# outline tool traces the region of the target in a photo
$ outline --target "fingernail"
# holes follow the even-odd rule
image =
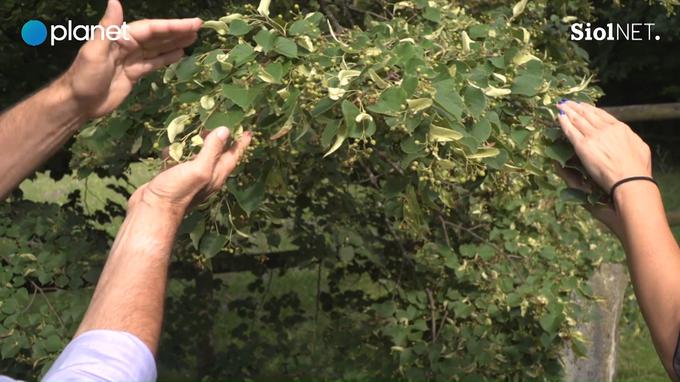
[[[562,110],[560,110],[559,113],[560,116],[563,116],[567,114]]]
[[[218,138],[222,140],[222,141],[226,141],[227,138],[229,133],[228,129],[225,127],[223,126],[218,128],[217,133]]]
[[[559,102],[560,105],[565,103],[569,101],[568,99],[564,98]]]

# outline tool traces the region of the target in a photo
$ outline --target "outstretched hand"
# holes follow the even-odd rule
[[[194,160],[180,164],[161,173],[150,182],[139,188],[130,199],[129,207],[133,208],[139,203],[145,203],[156,209],[160,208],[177,216],[183,216],[187,209],[193,204],[201,202],[214,193],[220,190],[229,176],[236,167],[252,139],[252,133],[248,132],[244,133],[240,140],[233,143],[229,148],[229,130],[225,127],[220,127],[209,134],[205,139],[203,148]]]
[[[122,103],[139,79],[150,72],[178,61],[184,54],[183,49],[193,43],[202,24],[200,18],[161,20],[141,20],[128,25],[129,40],[120,39],[115,42],[101,38],[101,31],[97,32],[92,40],[83,45],[75,61],[65,76],[66,83],[71,89],[81,108],[88,118],[94,118],[108,114]],[[105,28],[112,26],[121,26],[123,22],[123,10],[119,0],[109,0],[106,12],[100,23]]]
[[[566,136],[572,144],[578,157],[588,173],[598,185],[608,193],[616,182],[629,177],[638,176],[651,176],[651,153],[649,147],[627,126],[605,111],[594,106],[583,103],[577,103],[570,100],[557,105],[560,110],[559,121]],[[586,207],[594,217],[601,221],[615,234],[623,241],[625,233],[622,221],[612,206],[599,205]],[[590,185],[585,182],[582,176],[575,171],[557,165],[557,172],[567,183],[571,187],[591,193]]]
[[[591,177],[607,192],[619,181],[629,177],[642,176],[651,177],[652,172],[651,151],[644,141],[627,126],[605,111],[594,106],[583,103],[577,103],[570,100],[557,105],[560,110],[559,122],[566,136],[573,146],[577,155]]]

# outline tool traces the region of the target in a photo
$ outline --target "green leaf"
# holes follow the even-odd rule
[[[298,49],[297,45],[293,40],[286,38],[282,37],[278,37],[275,42],[274,51],[287,57],[292,58],[298,58]]]
[[[560,200],[565,203],[572,204],[588,204],[588,193],[582,190],[573,188],[565,188],[560,193]]]
[[[262,91],[261,87],[242,88],[242,87],[232,84],[224,84],[222,90],[223,94],[230,100],[235,104],[245,111],[248,111],[251,107],[254,101]]]
[[[478,141],[483,142],[487,141],[491,134],[492,129],[491,125],[488,120],[482,119],[473,126],[471,133],[471,135],[475,137]]]
[[[196,62],[196,56],[192,56],[186,58],[179,63],[175,72],[176,74],[177,82],[180,83],[190,81],[193,77],[200,69]]]
[[[427,6],[429,7],[426,7],[423,13],[423,18],[430,21],[437,23],[441,22],[441,11],[437,8],[431,7]]]
[[[292,36],[296,36],[306,34],[311,34],[312,30],[315,27],[306,19],[298,20],[291,25],[287,33]]]
[[[359,130],[358,132],[356,118],[361,112],[359,108],[355,106],[352,102],[345,100],[341,103],[341,107],[345,123],[348,129],[348,136],[351,138],[360,138],[362,134]]]
[[[346,125],[342,125],[339,129],[337,135],[336,134],[336,139],[333,145],[323,157],[324,158],[328,157],[340,148],[347,137],[348,131],[347,127]]]
[[[524,74],[515,78],[511,90],[513,94],[525,95],[530,97],[536,95],[543,82],[543,78],[540,76],[532,74]]]
[[[276,38],[275,34],[265,29],[261,29],[253,38],[256,43],[263,48],[263,51],[265,54],[268,53],[274,49]]]
[[[279,62],[275,62],[268,65],[267,66],[260,75],[259,78],[265,82],[275,84],[280,84],[282,81],[284,73],[283,65]]]
[[[395,116],[402,112],[406,107],[406,92],[400,88],[390,87],[381,94],[377,103],[368,107],[369,110],[375,113]]]
[[[234,63],[235,66],[240,66],[251,60],[255,56],[255,52],[252,46],[248,44],[243,43],[238,45],[231,50],[229,54],[229,60]]]
[[[566,165],[567,161],[571,159],[575,154],[571,145],[562,141],[560,141],[550,144],[545,147],[544,152],[547,157],[556,161],[560,163],[563,167]]]
[[[450,79],[435,84],[436,93],[435,98],[435,102],[447,112],[451,116],[456,120],[460,119],[462,114],[464,105],[462,99],[456,90],[456,85],[454,80]]]
[[[251,26],[244,21],[240,19],[235,19],[237,20],[232,21],[229,26],[229,34],[235,36],[242,36],[247,34],[252,30]]]
[[[209,259],[214,257],[223,250],[228,240],[228,237],[214,232],[207,232],[202,238],[200,244],[200,253]]]
[[[479,89],[472,87],[467,87],[464,91],[463,96],[466,104],[471,115],[476,119],[480,118],[482,114],[486,107],[486,97],[484,93]]]
[[[541,326],[547,333],[552,334],[556,334],[563,320],[563,315],[559,312],[548,311],[539,321]]]
[[[262,174],[256,182],[252,184],[247,188],[243,190],[238,190],[234,181],[231,181],[229,188],[244,212],[249,216],[257,209],[264,199],[265,195],[265,188],[266,174]]]
[[[225,126],[232,130],[239,126],[243,120],[245,115],[242,111],[236,110],[235,111],[221,112],[215,112],[205,121],[204,125],[207,130],[212,130],[218,127]]]

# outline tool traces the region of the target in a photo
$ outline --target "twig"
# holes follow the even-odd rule
[[[439,326],[439,330],[437,333],[435,337],[435,342],[439,336],[443,330],[442,330],[444,327],[446,323],[446,320],[448,317],[449,310],[445,308],[443,317]]]
[[[48,307],[55,316],[63,329],[66,329],[66,326],[63,321],[50,302],[48,298],[43,291],[43,289],[34,282],[31,280],[30,282],[33,287],[38,291],[45,300],[48,306]]]
[[[431,315],[432,337],[432,343],[434,343],[438,335],[437,329],[436,308],[435,302],[431,291],[429,288],[426,288],[426,292],[430,303]]]
[[[390,160],[383,152],[375,150],[376,154],[387,163],[401,175],[405,175],[403,169]]]
[[[334,14],[328,10],[327,4],[326,0],[319,0],[319,5],[320,9],[326,16],[333,26],[335,30],[335,32],[339,33],[343,32],[345,28],[340,24]]]
[[[442,227],[445,239],[446,242],[448,247],[451,248],[451,244],[447,230],[446,223],[446,222],[440,213],[438,216],[442,225]]]
[[[365,10],[360,9],[355,7],[351,5],[350,5],[346,7],[350,9],[351,10],[355,10],[353,11],[364,13],[386,21],[390,19],[389,18],[385,16],[371,11]]]

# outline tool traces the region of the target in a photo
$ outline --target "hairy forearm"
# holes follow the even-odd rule
[[[174,238],[182,216],[141,202],[132,206],[117,236],[98,283],[90,305],[77,334],[96,329],[107,329],[127,332],[136,336],[146,344],[155,355],[161,331],[168,268]]]
[[[3,156],[0,160],[0,191],[0,201],[4,198],[39,166],[59,149],[86,121],[85,115],[80,108],[68,85],[66,80],[62,77],[32,96],[0,115],[0,152]]]
[[[664,365],[671,376],[675,378],[672,367],[672,360],[680,331],[680,260],[680,251],[667,222],[661,197],[658,188],[650,182],[631,182],[620,187],[616,192],[616,204],[620,215],[624,223],[626,253],[636,293],[642,311],[651,332],[655,346],[660,355]]]

